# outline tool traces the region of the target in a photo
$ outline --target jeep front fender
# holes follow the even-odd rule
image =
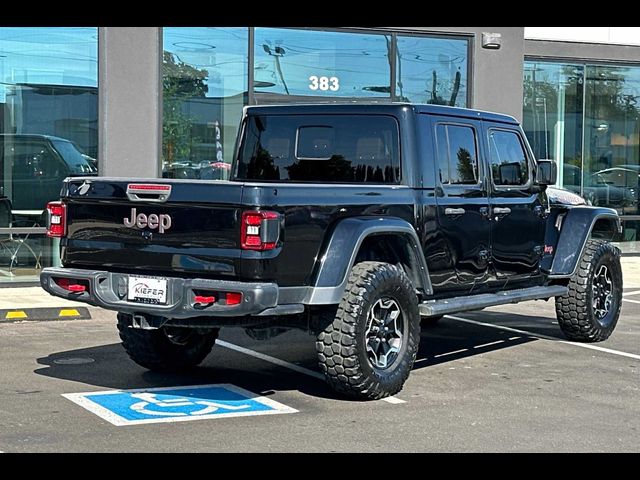
[[[582,206],[576,206],[568,210],[562,221],[560,236],[555,251],[554,257],[549,274],[549,278],[569,278],[574,275],[587,242],[597,224],[601,226],[597,230],[600,234],[607,232],[613,235],[621,230],[620,218],[615,210],[607,208]]]

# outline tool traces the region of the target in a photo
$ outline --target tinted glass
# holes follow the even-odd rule
[[[455,185],[464,184],[478,184],[478,174],[477,153],[475,131],[472,127],[453,125],[438,125],[437,130],[437,138],[440,176],[442,183]]]
[[[640,65],[603,65],[575,64],[529,60],[524,63],[524,91],[523,126],[537,158],[552,158],[558,162],[558,185],[583,196],[592,205],[613,208],[622,216],[640,214],[639,200],[640,182]],[[635,221],[625,221],[623,241],[638,241],[640,235]],[[638,248],[631,245],[625,248]]]
[[[95,172],[97,164],[98,142],[98,29],[94,27],[0,27],[0,228],[5,229],[0,235],[3,253],[0,257],[0,282],[25,281],[38,281],[41,268],[59,264],[59,242],[46,237],[41,230],[46,224],[46,203],[59,199],[63,179],[81,164]],[[50,140],[54,137],[61,138],[60,146],[73,145],[78,152],[68,163],[62,159],[64,155]],[[27,228],[29,233],[17,233],[12,227]]]
[[[248,64],[248,27],[168,27],[163,29],[163,110],[162,171],[163,177],[195,179],[224,179],[228,177],[243,106],[247,104]]]
[[[397,40],[397,74],[396,95],[398,100],[412,102],[465,107],[467,103],[467,89],[468,39],[455,39],[408,36],[399,36]]]
[[[518,135],[514,132],[510,132],[498,130],[492,130],[489,134],[489,155],[491,166],[493,181],[495,185],[506,186],[516,186],[525,185],[528,181],[528,164],[522,144]]]
[[[87,158],[97,159],[98,139],[97,131],[98,115],[97,61],[97,27],[0,27],[0,132],[3,136],[3,148],[8,149],[7,158],[13,158],[16,150],[23,151],[27,135],[34,135],[28,144],[44,144],[43,135],[55,136],[75,143]],[[3,167],[0,171],[2,175],[2,190],[12,203],[12,209],[44,209],[47,202],[58,198],[60,187],[50,189],[52,196],[47,195],[39,186],[41,179],[32,176],[34,184],[22,186],[31,190],[31,196],[27,197],[20,192],[13,192],[12,169]],[[41,163],[43,157],[37,154],[32,162]],[[52,169],[51,165],[44,164],[44,169]]]
[[[449,184],[449,147],[447,135],[447,130],[445,125],[439,124],[436,128],[436,137],[438,157],[438,168],[439,178],[442,184]]]
[[[71,175],[97,175],[97,167],[92,158],[81,153],[75,145],[67,141],[53,139],[51,142],[54,146],[68,167]]]
[[[400,165],[398,141],[398,125],[394,118],[386,116],[321,115],[275,116],[252,116],[248,118],[240,151],[236,178],[244,180],[273,181],[363,183],[396,183],[400,177]]]
[[[391,35],[372,34],[257,27],[255,31],[254,50],[255,54],[254,80],[256,93],[269,93],[288,96],[367,97],[390,97],[390,59]]]
[[[594,205],[614,208],[622,215],[640,215],[639,203],[640,181],[640,67],[620,66],[599,66],[587,65],[585,72],[587,80],[585,84],[584,157],[582,168],[583,196]]]

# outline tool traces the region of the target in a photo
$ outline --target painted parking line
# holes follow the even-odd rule
[[[454,355],[462,353],[467,352],[470,350],[466,348],[465,349],[455,350],[457,351],[448,352],[440,354],[434,356],[434,358],[440,358],[442,357]]]
[[[626,298],[621,299],[625,302],[633,303],[636,304],[640,304],[640,301],[636,300],[634,300]]]
[[[323,374],[280,359],[275,357],[271,356],[234,344],[221,340],[217,340],[215,344],[262,360],[288,369],[320,380],[326,380]],[[391,404],[399,404],[406,403],[406,401],[395,397],[388,397],[381,399],[381,400]]]
[[[638,295],[640,294],[640,290],[636,290],[638,291],[626,292],[628,293],[623,293],[623,297],[629,296]]]
[[[187,421],[246,416],[275,414],[296,413],[297,410],[263,396],[259,396],[251,392],[231,384],[212,384],[191,386],[169,387],[62,394],[66,398],[114,425],[119,426]]]
[[[522,334],[527,336],[556,342],[601,352],[640,360],[640,355],[620,351],[597,346],[589,344],[560,340],[554,337],[513,328],[500,325],[477,321],[456,316],[446,315],[446,318],[465,323],[516,333]]]
[[[472,347],[475,349],[487,348],[486,347],[497,345],[503,343],[505,343],[505,340],[500,340],[496,341]]]

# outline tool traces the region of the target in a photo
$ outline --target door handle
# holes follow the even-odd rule
[[[494,207],[493,210],[494,214],[499,215],[507,215],[511,213],[511,209],[508,207],[503,207],[505,208],[499,207]]]
[[[452,216],[457,216],[462,215],[466,213],[466,210],[463,208],[445,208],[445,215]]]

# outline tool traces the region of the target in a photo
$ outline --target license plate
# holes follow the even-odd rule
[[[167,300],[167,279],[160,277],[151,277],[129,276],[128,283],[128,300],[140,303],[151,304],[166,304]]]

